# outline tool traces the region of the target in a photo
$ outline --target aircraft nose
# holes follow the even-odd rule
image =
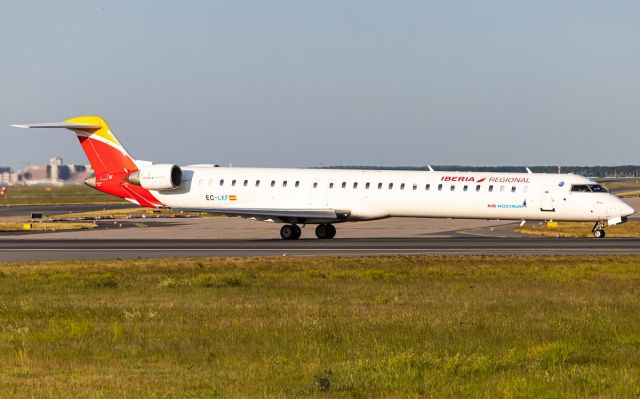
[[[622,203],[620,207],[621,215],[622,216],[624,217],[632,215],[636,212],[635,211],[631,206],[626,203],[622,201],[621,200]]]

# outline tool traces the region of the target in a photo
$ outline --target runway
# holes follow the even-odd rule
[[[38,233],[5,233],[0,236],[0,261],[56,260],[61,259],[107,259],[149,257],[257,256],[370,255],[415,254],[426,255],[459,254],[499,255],[592,254],[596,255],[640,254],[640,238],[577,239],[557,238],[523,237],[513,232],[518,222],[487,220],[391,218],[368,222],[346,223],[338,226],[338,237],[332,240],[319,240],[314,238],[313,227],[303,229],[303,239],[296,241],[279,240],[278,225],[235,218],[218,217],[201,219],[131,219],[103,221],[99,228],[91,230]],[[88,205],[56,205],[46,208],[49,213],[77,212],[104,206],[106,204]],[[0,208],[0,215],[35,212],[33,205],[24,207]],[[627,201],[636,209],[640,209],[640,199],[634,198]],[[106,207],[120,207],[124,204],[107,204]],[[637,213],[632,219],[639,218]]]
[[[366,255],[388,255],[392,254],[415,255],[471,254],[478,255],[589,255],[640,254],[640,238],[610,238],[599,240],[591,239],[520,238],[470,237],[454,237],[442,238],[428,237],[426,238],[381,238],[324,240],[310,239],[296,241],[268,240],[117,240],[0,240],[0,260],[8,261],[75,259],[108,259],[148,257],[257,256]]]

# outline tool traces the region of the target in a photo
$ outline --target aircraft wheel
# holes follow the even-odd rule
[[[326,225],[328,226],[329,230],[329,234],[328,238],[334,238],[336,234],[336,228],[331,224]]]
[[[318,239],[330,239],[334,237],[335,237],[336,231],[335,227],[333,225],[329,224],[319,224],[316,228],[315,233]]]
[[[282,226],[280,232],[281,238],[285,240],[293,240],[299,238],[300,235],[297,233],[300,231],[299,227],[295,225],[291,225],[287,224],[287,225]]]
[[[328,238],[328,229],[326,224],[320,224],[316,227],[315,232],[315,233],[318,239],[324,239]]]
[[[293,226],[295,231],[295,235],[294,239],[299,239],[301,236],[301,228],[297,225],[291,225]]]
[[[595,238],[604,238],[606,235],[604,230],[602,229],[595,229],[593,233]]]

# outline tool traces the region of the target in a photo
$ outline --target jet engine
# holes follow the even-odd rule
[[[180,167],[176,165],[166,164],[154,164],[152,165],[144,166],[139,170],[130,174],[125,180],[126,180],[132,184],[138,185],[146,189],[155,190],[169,190],[178,187],[182,181],[182,171]]]

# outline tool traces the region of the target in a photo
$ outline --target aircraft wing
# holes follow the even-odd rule
[[[249,218],[254,218],[263,220],[272,219],[278,219],[282,221],[303,223],[308,220],[315,220],[338,221],[347,219],[352,213],[348,210],[320,209],[290,209],[268,208],[241,208],[229,207],[227,208],[188,209],[183,209],[186,210],[214,214],[218,214],[232,216],[239,216]]]

